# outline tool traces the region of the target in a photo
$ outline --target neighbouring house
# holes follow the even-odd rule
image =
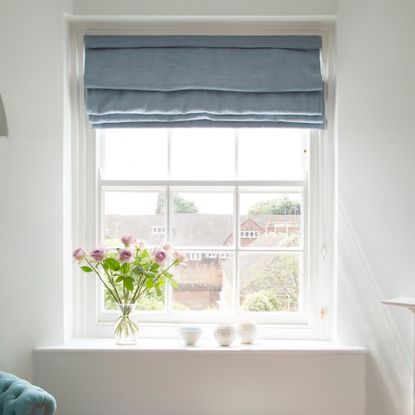
[[[171,242],[186,252],[189,260],[188,266],[179,270],[176,276],[180,287],[174,291],[174,302],[178,309],[204,310],[213,309],[226,310],[231,303],[233,292],[232,288],[234,269],[232,253],[217,249],[232,246],[234,235],[234,225],[231,215],[182,213],[175,216],[171,232]],[[265,248],[274,247],[288,247],[297,246],[301,237],[301,215],[251,215],[241,217],[239,236],[241,247]],[[166,226],[163,214],[152,215],[106,215],[105,220],[105,238],[110,244],[122,235],[128,232],[152,245],[156,245],[166,240]],[[267,267],[276,258],[270,255],[256,253],[251,255],[242,255],[240,259],[241,290],[241,304],[249,293],[261,290],[252,281],[259,271]],[[295,293],[297,284],[296,275],[290,278],[290,287],[286,287],[287,281],[276,283],[274,294],[285,310],[296,310],[297,301]],[[186,240],[187,246],[200,247],[187,250],[182,244]]]

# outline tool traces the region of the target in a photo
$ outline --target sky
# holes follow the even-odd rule
[[[169,177],[174,180],[233,180],[237,178],[244,180],[302,180],[307,165],[304,154],[307,141],[304,131],[292,129],[241,129],[237,139],[233,129],[173,129],[169,139],[167,129],[102,129],[99,137],[100,155],[99,166],[103,180],[163,180]],[[105,214],[149,214],[154,213],[158,195],[154,190],[144,192],[107,192],[105,196]],[[182,195],[189,200],[193,200],[201,213],[213,213],[232,214],[233,197],[231,192],[193,192]],[[241,214],[245,212],[259,200],[273,199],[278,195],[272,194],[244,193],[241,203]],[[234,162],[238,153],[238,163]]]

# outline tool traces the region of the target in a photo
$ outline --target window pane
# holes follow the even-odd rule
[[[235,163],[234,154],[234,136],[235,132],[231,129],[194,129],[173,129],[171,133],[171,175],[173,179],[188,180],[194,180],[201,179],[210,180],[227,179],[234,178]]]
[[[257,312],[295,312],[299,310],[299,254],[279,254],[257,253],[245,253],[240,255],[240,307],[242,311]]]
[[[283,193],[266,193],[242,192],[240,195],[240,246],[254,248],[265,247],[298,247],[302,245],[302,219],[301,215],[302,209],[301,194],[297,193],[281,194]]]
[[[229,192],[192,192],[173,192],[172,199],[173,199],[172,232],[171,239],[174,246],[200,246],[204,247],[225,246],[233,245],[233,193]]]
[[[172,306],[174,311],[229,311],[232,307],[233,289],[234,257],[232,253],[228,252],[206,251],[193,251],[191,252],[186,252],[188,259],[186,266],[179,266],[175,272],[175,277],[180,286],[173,291],[172,298],[173,299]]]
[[[105,129],[97,137],[102,149],[102,162],[101,169],[103,179],[114,180],[139,180],[162,179],[167,177],[167,129]]]
[[[103,238],[107,246],[117,246],[120,237],[125,234],[131,234],[137,239],[145,241],[149,244],[157,244],[166,240],[166,228],[165,215],[163,214],[164,196],[164,192],[140,192],[136,191],[126,192],[122,192],[106,191],[104,195],[104,219],[105,225]]]
[[[159,296],[155,290],[153,291],[146,291],[140,298],[137,302],[135,310],[139,311],[163,311],[165,302],[164,301],[164,292]],[[104,295],[104,308],[107,310],[114,310],[118,311],[118,308],[116,302],[106,289]]]
[[[247,180],[302,180],[304,177],[305,156],[304,149],[304,144],[308,133],[307,130],[291,129],[241,129],[239,132],[239,178]]]

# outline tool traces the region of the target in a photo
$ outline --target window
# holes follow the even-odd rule
[[[176,278],[180,286],[174,291],[169,286],[160,298],[155,295],[144,297],[137,307],[142,321],[154,322],[219,321],[232,315],[248,315],[260,322],[306,322],[310,298],[310,251],[308,241],[310,229],[308,222],[310,199],[314,195],[309,186],[310,146],[311,130],[291,129],[132,129],[96,130],[97,180],[98,205],[96,211],[100,213],[97,232],[99,241],[109,248],[115,248],[117,239],[128,232],[154,246],[169,241],[174,247],[186,253],[189,265],[176,269]],[[101,291],[100,309],[104,315],[116,309],[110,297]]]
[[[268,337],[323,337],[321,326],[328,334],[329,318],[320,324],[319,316],[322,309],[330,306],[332,260],[330,246],[332,239],[332,196],[333,146],[329,139],[331,127],[325,130],[254,128],[239,129],[225,128],[152,128],[90,129],[84,121],[84,89],[78,84],[79,90],[73,104],[75,114],[81,110],[81,117],[75,117],[81,134],[74,134],[74,240],[88,248],[101,243],[114,250],[121,234],[130,233],[152,245],[158,245],[167,240],[176,248],[185,252],[189,260],[188,266],[175,270],[179,286],[175,291],[168,287],[161,297],[147,296],[138,305],[141,336],[175,335],[172,328],[175,323],[217,323],[247,316],[263,325],[261,333]],[[74,285],[75,307],[75,335],[109,336],[116,316],[114,305],[95,281],[79,277]],[[84,42],[78,33],[73,68],[79,79],[83,74]],[[323,79],[328,80],[328,49],[332,43],[330,36],[322,30],[323,46],[321,53]],[[331,117],[332,99],[326,97],[327,118]],[[161,327],[168,327],[160,334]]]
[[[166,232],[166,227],[164,226],[153,226],[152,229],[152,234],[163,234],[163,236]]]
[[[259,232],[257,231],[240,231],[240,237],[243,238],[259,238]]]

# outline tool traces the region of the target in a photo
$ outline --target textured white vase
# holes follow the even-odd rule
[[[246,321],[242,321],[238,322],[237,329],[238,335],[240,339],[240,342],[244,344],[250,344],[254,343],[255,340],[257,335],[257,326],[254,322],[247,320]]]
[[[218,325],[214,331],[214,336],[216,340],[219,344],[221,346],[227,346],[231,345],[234,340],[236,336],[236,331],[234,327],[230,325]]]

